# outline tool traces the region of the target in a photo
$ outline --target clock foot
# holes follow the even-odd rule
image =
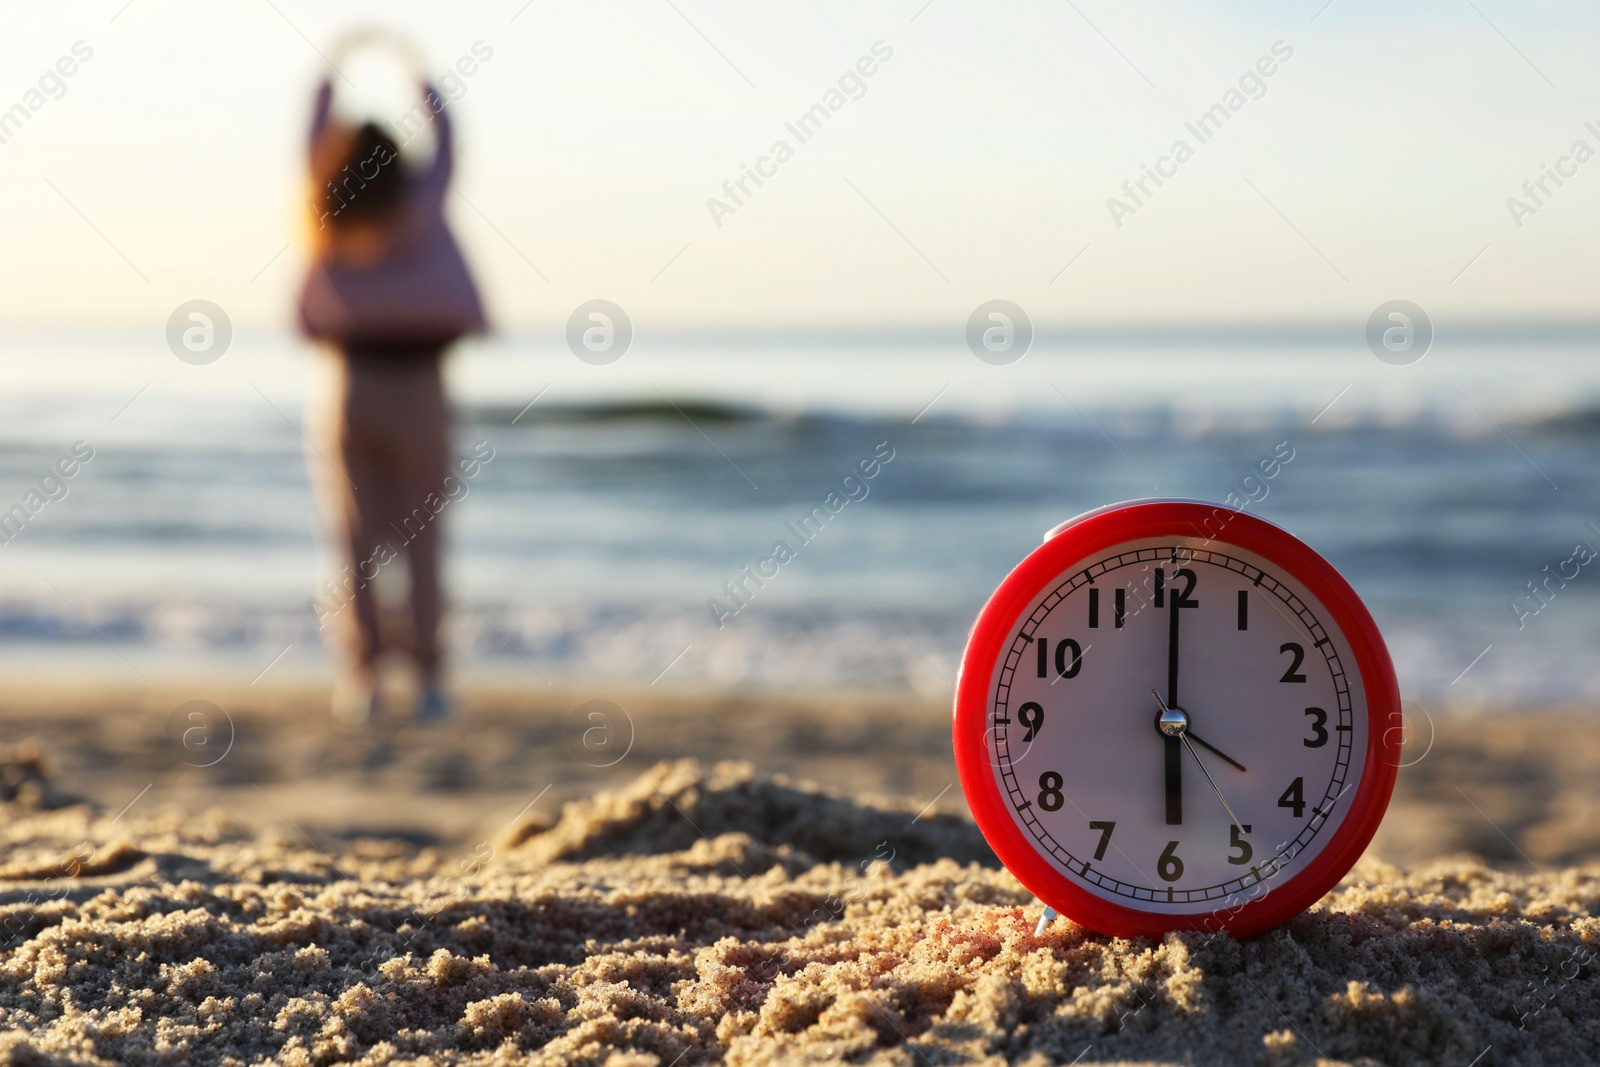
[[[1036,927],[1034,934],[1036,938],[1042,935],[1046,929],[1058,916],[1058,912],[1054,909],[1047,906],[1044,910]]]

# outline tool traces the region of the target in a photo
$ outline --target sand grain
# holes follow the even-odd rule
[[[372,839],[324,853],[294,833],[257,833],[220,816],[110,816],[80,804],[47,811],[9,804],[0,882],[0,1062],[135,1065],[178,1062],[651,1064],[848,1062],[896,1064],[1097,1062],[1467,1064],[1516,1064],[1593,1062],[1600,1045],[1599,868],[1517,877],[1465,859],[1404,871],[1369,861],[1312,912],[1245,943],[1220,935],[1171,935],[1159,942],[1109,940],[1062,921],[1035,940],[1036,903],[992,858],[965,820],[849,800],[754,775],[747,766],[661,763],[626,788],[569,806],[555,825],[534,818],[459,858]]]

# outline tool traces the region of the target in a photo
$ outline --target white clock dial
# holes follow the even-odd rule
[[[1079,561],[1033,601],[1002,647],[989,700],[987,740],[990,767],[1013,820],[1038,853],[1075,883],[1110,901],[1149,911],[1208,913],[1260,898],[1306,866],[1334,835],[1361,774],[1367,745],[1367,707],[1353,652],[1327,611],[1301,583],[1268,560],[1215,540],[1168,538],[1129,543]],[[1172,708],[1182,736],[1164,735],[1157,725],[1164,703]]]

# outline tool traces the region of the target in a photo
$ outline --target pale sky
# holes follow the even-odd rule
[[[959,325],[981,300],[1010,298],[1041,322],[1360,321],[1382,300],[1411,298],[1439,317],[1553,320],[1595,316],[1595,251],[1600,234],[1600,158],[1575,168],[1518,227],[1506,203],[1583,141],[1600,152],[1600,7],[1578,2],[1318,0],[1248,4],[931,0],[755,5],[708,0],[341,4],[303,0],[44,4],[0,1],[0,112],[22,103],[28,117],[0,146],[0,193],[7,207],[0,257],[0,330],[158,330],[176,303],[198,297],[218,302],[244,331],[286,327],[303,258],[297,241],[304,122],[324,51],[346,29],[375,19],[411,33],[439,72],[474,48],[492,49],[452,107],[461,141],[452,216],[499,326],[510,333],[557,330],[577,303],[606,297],[662,331]],[[876,43],[893,55],[802,145],[784,124],[821,101]],[[1276,45],[1292,53],[1203,145],[1184,126],[1225,96]],[[719,228],[705,203],[782,138],[794,152]],[[1118,227],[1106,203],[1183,138],[1194,154]],[[81,40],[93,54],[58,84],[46,73]]]

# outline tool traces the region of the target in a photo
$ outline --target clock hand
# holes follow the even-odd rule
[[[1167,825],[1181,825],[1183,821],[1182,806],[1182,745],[1176,736],[1164,736],[1164,766],[1166,821]],[[1177,704],[1180,622],[1179,600],[1174,589],[1169,592],[1168,690],[1167,700],[1163,708]]]
[[[1245,833],[1244,829],[1221,793],[1186,734],[1180,733],[1179,737],[1183,744],[1188,750],[1232,821],[1241,834]]]
[[[1247,768],[1206,741],[1190,729],[1186,731],[1186,735],[1189,739],[1207,749],[1220,758],[1242,772],[1246,772]]]
[[[1170,604],[1169,609],[1170,613],[1168,651],[1168,687],[1166,703],[1169,707],[1178,705],[1179,649],[1180,627],[1180,600],[1175,587],[1167,592]]]
[[[1161,700],[1159,693],[1152,689],[1152,693],[1161,709],[1161,714],[1158,720],[1158,728],[1166,738],[1187,749],[1235,826],[1241,834],[1245,832],[1195,749],[1187,737],[1188,715],[1181,709],[1173,708]]]
[[[1181,825],[1183,821],[1182,810],[1182,778],[1181,743],[1176,737],[1164,737],[1164,769],[1166,824],[1171,825]]]

